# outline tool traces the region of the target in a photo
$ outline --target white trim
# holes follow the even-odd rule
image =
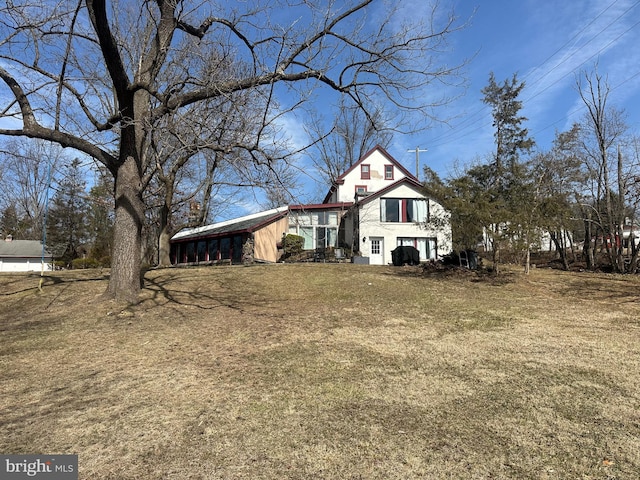
[[[203,233],[220,227],[269,215],[273,215],[287,211],[290,208],[287,206],[283,206],[277,208],[252,214],[245,216],[200,227],[182,230],[174,235],[171,239],[173,240],[185,237],[186,236]]]

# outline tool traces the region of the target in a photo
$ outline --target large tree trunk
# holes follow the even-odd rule
[[[551,232],[551,238],[554,244],[562,262],[563,270],[568,271],[569,267],[566,250],[566,245],[564,245],[564,242],[561,237],[564,233],[561,231],[559,237],[558,232]]]
[[[118,169],[115,179],[115,206],[116,212],[114,228],[114,241],[112,257],[111,273],[107,293],[118,301],[133,303],[137,302],[141,287],[141,254],[142,230],[144,215],[144,206],[141,194],[141,177],[137,162],[134,155],[127,155],[123,163]]]
[[[494,272],[495,275],[498,275],[500,272],[500,247],[498,242],[494,241],[493,243],[492,250],[492,260]]]

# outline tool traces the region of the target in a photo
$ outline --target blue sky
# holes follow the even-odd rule
[[[606,78],[610,88],[609,105],[625,110],[630,132],[640,135],[640,0],[454,0],[440,4],[445,10],[452,5],[461,20],[469,19],[468,27],[450,37],[450,51],[442,59],[452,65],[469,58],[469,63],[465,69],[466,88],[450,91],[456,100],[436,111],[438,118],[446,121],[416,135],[396,135],[387,151],[411,171],[415,173],[415,149],[428,150],[420,153],[420,176],[424,165],[428,165],[444,178],[456,174],[464,165],[485,157],[493,148],[493,132],[490,108],[483,104],[481,91],[487,84],[490,72],[494,72],[499,83],[515,74],[526,84],[520,98],[523,102],[522,114],[528,118],[526,125],[538,148],[544,150],[549,148],[557,131],[566,131],[586,113],[575,86],[577,79],[597,66],[598,72]],[[425,7],[426,2],[419,0],[405,0],[413,10]],[[324,189],[306,178],[308,194]]]
[[[468,28],[452,37],[452,61],[475,55],[467,68],[468,87],[461,97],[440,111],[443,118],[451,118],[449,125],[440,125],[415,136],[396,136],[388,152],[411,170],[415,171],[415,153],[406,151],[418,147],[429,150],[420,154],[421,166],[427,164],[443,177],[454,174],[457,166],[461,166],[492,151],[493,133],[489,108],[483,104],[481,90],[487,83],[492,70],[499,82],[515,74],[527,84],[521,95],[524,106],[522,113],[528,118],[527,127],[541,149],[549,148],[556,132],[566,130],[585,113],[576,89],[576,75],[591,70],[598,64],[598,72],[607,77],[611,89],[609,104],[625,110],[631,132],[640,133],[640,0],[475,0],[459,0],[453,3],[456,11],[463,19],[472,15]]]
[[[575,86],[577,79],[586,72],[592,72],[597,63],[598,74],[605,76],[610,87],[609,105],[624,109],[631,133],[640,134],[640,0],[453,0],[453,8],[461,20],[469,19],[468,27],[450,37],[450,51],[442,58],[452,66],[467,58],[471,59],[465,70],[467,87],[449,92],[457,99],[435,113],[447,123],[434,124],[430,129],[415,135],[396,135],[387,151],[411,171],[415,173],[415,149],[428,150],[419,154],[421,177],[424,165],[428,165],[444,178],[454,175],[465,165],[483,158],[493,150],[493,132],[490,108],[483,104],[481,91],[487,84],[490,72],[494,72],[499,83],[515,74],[526,84],[520,98],[523,102],[522,114],[529,119],[525,124],[539,149],[545,150],[550,147],[557,131],[566,131],[586,113]],[[426,9],[424,0],[405,0],[407,10]],[[323,191],[323,187],[306,178],[307,194]],[[445,9],[452,5],[443,1],[441,5]]]
[[[493,148],[493,133],[489,108],[483,104],[481,91],[493,70],[499,82],[515,74],[527,83],[520,99],[525,103],[523,113],[528,119],[527,126],[539,149],[548,149],[556,131],[565,131],[585,113],[576,89],[576,76],[598,64],[599,73],[606,76],[611,87],[610,104],[625,110],[630,131],[640,135],[640,4],[640,0],[440,0],[444,13],[452,6],[462,22],[469,18],[469,25],[449,38],[451,50],[440,59],[453,66],[466,58],[471,58],[464,72],[468,82],[466,88],[450,91],[459,98],[435,112],[438,117],[448,121],[415,135],[396,135],[387,151],[411,171],[415,168],[415,147],[428,151],[419,153],[421,166],[428,165],[443,177],[456,174],[456,168],[489,154]],[[300,178],[304,182],[297,202],[320,201],[329,187],[312,182],[311,175]],[[406,15],[426,14],[429,0],[402,0],[400,13]],[[283,125],[291,136],[294,144],[302,146],[307,143],[298,118],[291,118]],[[252,211],[262,208],[259,191],[238,202],[237,209]],[[374,10],[384,8],[384,2],[374,3]],[[441,91],[431,91],[424,94],[438,96]],[[377,12],[373,10],[369,18],[375,20]]]

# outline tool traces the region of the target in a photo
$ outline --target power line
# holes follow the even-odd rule
[[[599,18],[620,0],[615,0],[595,17],[569,40],[558,49],[541,64],[541,67],[543,65],[576,39],[579,36]],[[588,40],[582,47],[583,48],[600,35],[612,25],[618,21],[632,9],[636,7],[640,2],[639,1],[620,15]],[[575,55],[575,51],[566,57],[536,80],[534,83],[539,83],[554,70],[561,65],[565,63],[572,57]],[[540,67],[536,67],[531,73],[532,73]]]
[[[580,35],[599,18],[609,10],[613,6],[620,0],[615,0],[611,3],[570,39],[566,42],[531,71],[523,80],[532,75],[532,73],[539,69]],[[455,127],[457,129],[466,124],[472,121],[481,113],[489,107],[482,107],[469,116]],[[449,142],[442,143],[438,143],[453,137],[455,138],[458,134],[457,132],[452,132],[432,140],[439,146]],[[473,133],[485,127],[487,125],[482,125],[468,133]],[[547,71],[538,81],[542,80],[551,71]]]
[[[640,24],[640,21],[638,21],[622,33],[610,41],[604,46],[585,60],[575,67],[569,72],[559,78],[540,91],[523,101],[526,102],[532,100],[538,96],[543,93],[569,75],[575,73],[576,70],[597,56],[618,40],[623,36]],[[634,7],[640,4],[640,1],[634,5]],[[603,29],[600,33],[602,33]]]
[[[485,128],[491,124],[483,122],[471,130],[467,131],[468,127],[461,128],[477,119],[482,112],[489,107],[483,107],[478,110],[454,127],[454,130],[439,136],[432,140],[432,147],[437,147],[448,144],[455,140],[463,138]],[[577,38],[617,3],[620,0],[615,0],[606,7],[588,23],[575,34],[570,39],[557,49],[541,63],[530,72],[525,78],[531,77],[533,73],[538,70]],[[572,70],[524,101],[527,102],[537,97],[559,82],[606,49],[615,42],[638,25],[639,21],[612,40]],[[640,4],[640,1],[637,1],[588,40],[583,46],[587,45]],[[568,56],[533,82],[533,86],[539,83],[554,70],[577,54],[575,51]],[[562,120],[558,120],[550,125],[553,125]],[[625,83],[631,79],[626,79]]]
[[[587,107],[584,105],[580,105],[582,106],[578,107],[564,115],[563,117],[534,132],[534,136],[539,133],[546,130],[562,121],[564,121],[571,117],[575,114],[585,109]],[[637,77],[640,76],[640,71],[639,71],[610,89],[611,92],[619,88],[623,85]]]

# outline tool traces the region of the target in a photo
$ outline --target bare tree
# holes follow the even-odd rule
[[[307,152],[311,157],[314,166],[322,174],[323,186],[330,185],[343,173],[347,170],[367,152],[377,145],[387,147],[392,141],[394,129],[384,120],[384,114],[379,108],[367,113],[344,99],[339,105],[337,114],[328,132],[321,118],[315,118],[307,128],[310,137],[319,139]]]
[[[271,99],[253,91],[239,91],[222,97],[209,99],[163,117],[150,133],[148,155],[153,160],[145,177],[146,189],[145,201],[149,206],[158,208],[156,223],[151,221],[148,230],[157,224],[157,258],[160,265],[169,265],[169,238],[182,228],[201,226],[210,219],[213,204],[219,206],[221,199],[231,203],[235,194],[244,189],[265,189],[270,197],[276,192],[286,193],[293,183],[292,175],[287,171],[292,154],[279,130],[277,115],[270,117]],[[214,74],[221,75],[222,67]]]
[[[370,111],[371,100],[386,101],[397,111],[417,111],[433,117],[433,102],[424,101],[427,86],[454,76],[459,70],[438,62],[437,52],[449,35],[459,27],[453,15],[443,16],[436,5],[423,15],[414,12],[406,21],[396,14],[401,4],[375,19],[375,28],[367,28],[372,0],[352,1],[248,2],[228,4],[183,1],[63,0],[53,3],[16,0],[0,8],[0,78],[4,84],[1,134],[43,139],[80,151],[106,166],[115,179],[115,217],[112,269],[107,293],[119,300],[136,301],[140,288],[142,232],[145,216],[143,177],[149,161],[145,148],[150,128],[162,117],[197,103],[241,91],[281,85],[283,96],[297,85],[306,93],[313,84],[349,98],[364,111]],[[209,57],[212,45],[246,65],[222,79],[210,74],[218,59]],[[197,68],[184,68],[179,77],[164,74],[167,68],[181,68],[170,59],[190,55],[201,60]],[[299,96],[301,92],[291,91],[288,96]],[[170,83],[162,79],[180,79]]]
[[[591,194],[592,202],[582,202],[586,211],[585,220],[588,236],[585,240],[585,247],[590,249],[593,236],[592,227],[596,226],[602,237],[604,246],[614,271],[621,272],[625,270],[621,241],[625,216],[625,201],[626,181],[622,156],[618,148],[627,129],[622,111],[608,105],[609,87],[605,79],[596,70],[591,73],[584,73],[582,78],[577,80],[577,89],[587,111],[581,127],[582,137],[582,146],[588,177],[592,182]],[[586,252],[588,256],[592,256],[592,252]]]
[[[14,210],[17,217],[16,229],[12,234],[18,238],[25,239],[42,239],[42,231],[45,211],[45,207],[49,184],[55,181],[56,174],[55,165],[60,169],[70,160],[59,147],[41,141],[33,142],[17,139],[5,143],[0,154],[0,161],[5,172],[0,180],[0,203],[5,208],[9,207]]]
[[[538,152],[531,160],[529,165],[531,178],[537,183],[536,194],[540,215],[538,226],[544,231],[548,232],[565,270],[569,270],[569,263],[568,250],[573,248],[573,239],[579,222],[576,218],[576,198],[580,196],[585,183],[584,171],[581,167],[583,161],[579,147],[580,139],[580,128],[579,124],[574,124],[571,129],[565,132],[557,132],[552,147],[549,151]]]

